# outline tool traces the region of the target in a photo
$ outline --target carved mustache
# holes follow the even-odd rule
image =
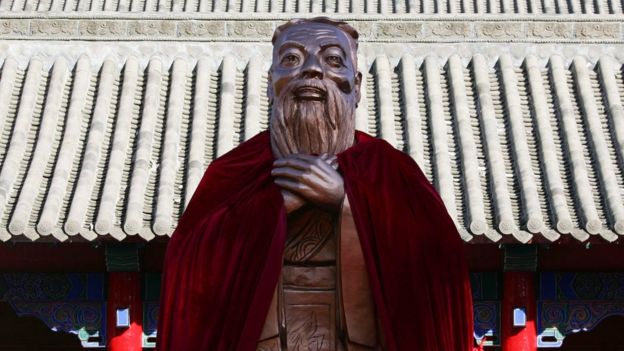
[[[289,91],[297,98],[301,99],[324,100],[327,98],[327,93],[328,89],[325,83],[321,81],[317,80],[307,80],[305,81],[294,81],[293,85]]]
[[[287,84],[284,88],[282,94],[292,94],[294,91],[307,88],[314,89],[325,92],[326,93],[330,88],[328,82],[323,80],[315,79],[304,79],[306,80],[298,79],[294,79],[287,83]]]

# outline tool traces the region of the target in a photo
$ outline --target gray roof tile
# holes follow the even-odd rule
[[[436,0],[356,0],[348,1],[328,0],[324,1],[310,0],[139,0],[0,0],[0,11],[33,13],[40,12],[63,13],[79,12],[100,13],[133,13],[142,12],[165,13],[220,13],[227,14],[238,13],[303,14],[385,14],[515,14],[526,15],[545,14],[549,15],[582,14],[622,14],[622,3],[617,0],[584,1],[578,0],[524,0],[520,1],[504,0],[454,0],[450,1]]]
[[[118,240],[137,235],[145,240],[170,235],[209,162],[267,127],[269,108],[266,96],[266,62],[256,56],[241,64],[234,57],[189,59],[177,58],[170,65],[157,58],[142,61],[128,56],[122,68],[113,59],[97,64],[84,56],[72,63],[60,58],[50,64],[34,57],[24,70],[10,57],[3,61],[0,82],[0,240],[101,240],[109,236]],[[386,140],[415,159],[439,191],[465,240],[496,242],[554,241],[568,236],[582,242],[594,236],[610,243],[624,234],[624,86],[623,63],[606,56],[593,63],[583,58],[552,56],[547,62],[529,55],[521,63],[504,54],[498,59],[477,54],[468,60],[458,57],[376,57],[365,73],[362,101],[356,113],[356,127]]]

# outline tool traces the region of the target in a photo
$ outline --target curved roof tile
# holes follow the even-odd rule
[[[269,105],[266,96],[267,79],[262,58],[254,57],[240,66],[233,57],[178,58],[170,65],[157,58],[139,60],[128,56],[122,68],[109,59],[98,65],[84,56],[71,63],[59,58],[49,65],[34,57],[23,70],[10,57],[3,60],[0,88],[0,240],[121,240],[137,234],[143,241],[170,234],[210,161],[267,127]],[[552,56],[547,62],[528,55],[521,64],[504,55],[497,59],[476,55],[468,60],[453,56],[447,58],[406,56],[394,58],[378,55],[366,71],[363,98],[357,113],[357,126],[385,139],[414,158],[439,191],[465,240],[477,242],[508,242],[553,241],[566,237],[581,241],[593,237],[612,242],[624,234],[624,88],[623,63],[606,56],[594,63],[577,56],[568,66],[560,56]]]
[[[353,15],[370,14],[423,14],[427,15],[450,14],[471,14],[540,15],[597,14],[606,15],[623,13],[621,1],[615,0],[600,0],[592,1],[570,0],[520,0],[516,1],[508,0],[358,0],[347,1],[329,0],[324,1],[314,0],[0,0],[0,11],[7,11],[25,13],[49,12],[54,13],[73,13],[77,12],[100,13],[133,13],[142,12],[165,13],[221,13],[225,14],[246,13],[291,14],[349,14]]]

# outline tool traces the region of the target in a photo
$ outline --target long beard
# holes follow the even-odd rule
[[[294,81],[287,85],[280,96],[276,98],[273,104],[270,125],[271,141],[273,153],[276,158],[281,158],[291,154],[327,154],[334,155],[343,151],[353,145],[355,129],[355,106],[353,96],[344,94],[335,84],[326,84],[321,81],[314,80],[306,82],[305,86],[313,86],[324,89],[327,93],[325,101],[296,99],[292,92],[302,83]]]

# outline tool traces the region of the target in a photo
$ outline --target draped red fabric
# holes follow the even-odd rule
[[[470,284],[463,243],[440,197],[413,160],[384,141],[358,133],[357,144],[338,156],[339,164],[343,174],[345,187],[364,254],[370,283],[381,325],[385,343],[388,350],[425,350],[429,351],[472,350],[473,317]]]
[[[274,159],[271,152],[269,133],[263,132],[212,163],[207,170],[169,243],[165,259],[159,321],[157,351],[254,351],[256,347],[280,272],[286,232],[286,215],[281,194],[270,175]],[[338,160],[360,239],[387,350],[464,351],[472,350],[472,305],[468,275],[463,253],[463,244],[440,198],[414,162],[407,156],[383,141],[358,132],[356,145],[339,155]]]

